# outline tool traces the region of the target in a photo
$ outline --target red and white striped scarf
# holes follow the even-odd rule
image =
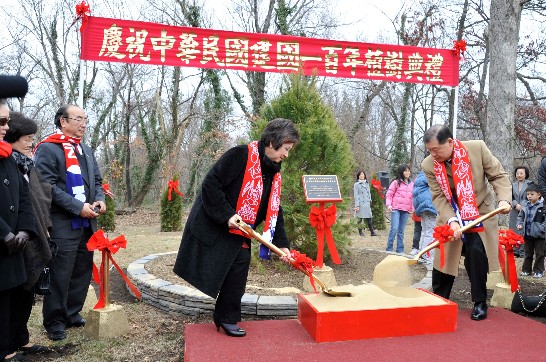
[[[248,144],[248,156],[242,186],[239,195],[236,208],[236,212],[242,219],[247,224],[254,228],[258,211],[261,201],[263,190],[263,185],[262,172],[258,147],[258,140]],[[280,204],[282,179],[279,171],[274,176],[266,216],[264,228],[263,237],[267,242],[272,242],[275,230]],[[270,259],[270,250],[264,246],[260,244],[260,257],[266,259]],[[230,229],[230,232],[250,238],[246,233],[236,229]]]
[[[434,161],[434,173],[441,189],[455,212],[461,226],[466,225],[480,216],[477,205],[472,179],[472,174],[469,156],[467,151],[463,144],[458,139],[453,139],[454,145],[452,160],[452,172],[453,182],[456,190],[457,198],[457,203],[453,197],[448,180],[446,168],[444,162]],[[483,231],[483,225],[480,223],[468,232],[478,232]]]

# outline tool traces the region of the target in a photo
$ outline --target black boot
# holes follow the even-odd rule
[[[432,274],[432,291],[437,295],[446,299],[449,299],[451,291],[454,281],[455,277],[451,275],[442,272],[434,268],[433,267]]]
[[[377,235],[374,229],[372,219],[370,218],[371,219],[367,219],[367,223],[369,228],[371,232],[371,236],[377,236]]]
[[[364,236],[363,231],[362,229],[358,229],[359,234],[360,236]]]

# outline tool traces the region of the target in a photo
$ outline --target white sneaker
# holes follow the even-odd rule
[[[413,248],[410,253],[410,255],[414,256],[415,255],[419,252],[419,250],[414,248]]]

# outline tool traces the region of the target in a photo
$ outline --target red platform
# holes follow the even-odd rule
[[[440,361],[444,362],[467,361],[537,361],[546,359],[546,354],[542,345],[546,329],[545,325],[500,308],[489,308],[487,320],[477,322],[470,319],[470,311],[460,309],[457,322],[457,331],[452,333],[386,338],[380,338],[351,341],[316,343],[296,319],[251,321],[239,323],[248,332],[247,336],[242,338],[227,337],[223,332],[217,332],[213,324],[189,324],[185,326],[184,361],[190,362],[231,361],[239,362],[256,361],[280,362],[291,361],[335,362],[340,361]]]
[[[317,342],[329,342],[378,338],[444,333],[457,331],[457,315],[458,305],[425,290],[420,291],[440,300],[443,304],[422,306],[359,310],[329,311],[319,311],[308,297],[313,297],[313,294],[306,295],[298,294],[298,318],[300,322],[310,335]]]

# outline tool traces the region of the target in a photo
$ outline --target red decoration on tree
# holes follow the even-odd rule
[[[454,236],[454,232],[449,225],[445,224],[444,225],[436,226],[433,233],[433,238],[439,241],[440,255],[440,267],[443,268],[445,261],[445,252],[444,244],[452,240],[453,234]]]
[[[379,180],[373,179],[371,181],[372,186],[377,190],[381,198],[384,199],[385,197],[383,193],[383,191],[385,188],[381,185]]]
[[[336,223],[336,205],[334,204],[324,210],[324,203],[320,203],[320,207],[318,208],[314,206],[311,207],[311,211],[309,216],[310,224],[315,228],[317,237],[317,259],[315,263],[316,267],[322,268],[323,264],[324,244],[324,237],[326,236],[327,245],[331,255],[332,261],[336,264],[342,264],[336,248],[330,227]]]
[[[82,23],[80,28],[80,32],[82,32],[84,27],[87,23],[88,22],[88,18],[91,14],[90,5],[84,0],[82,0],[80,3],[76,4],[75,8],[76,10],[76,15],[72,23],[73,25],[77,20],[82,19]]]
[[[519,288],[514,252],[514,248],[522,245],[524,241],[522,236],[509,229],[510,230],[499,230],[499,262],[505,279],[511,286],[511,291],[514,292]],[[507,272],[509,277],[507,281],[507,277],[506,279]],[[505,270],[507,265],[508,270]]]
[[[455,40],[453,41],[454,45],[453,50],[455,50],[457,55],[458,59],[461,59],[462,56],[464,60],[464,53],[466,50],[467,42],[464,40],[457,41]]]
[[[124,235],[121,235],[110,241],[104,234],[104,230],[100,229],[92,235],[87,242],[87,248],[89,251],[98,250],[104,253],[108,253],[108,257],[117,270],[138,299],[141,299],[141,294],[114,260],[111,254],[115,254],[120,248],[126,248],[127,242]],[[100,272],[100,276],[96,265],[93,263],[93,274],[95,282],[99,285],[100,293],[98,302],[93,309],[102,309],[105,305],[105,286],[102,282],[104,278],[102,265],[101,261]]]
[[[296,250],[290,250],[290,256],[293,260],[292,265],[297,269],[304,271],[308,275],[310,279],[310,283],[313,288],[315,292],[317,292],[314,281],[313,275],[313,271],[314,263],[312,259]]]
[[[179,182],[178,180],[172,181],[174,180],[170,180],[168,183],[168,201],[171,201],[172,199],[172,191],[176,192],[178,194],[182,197],[184,196],[183,193],[182,193],[178,190]]]
[[[112,199],[114,199],[114,195],[112,191],[111,191],[108,183],[105,183],[102,185],[104,194],[108,196]]]

